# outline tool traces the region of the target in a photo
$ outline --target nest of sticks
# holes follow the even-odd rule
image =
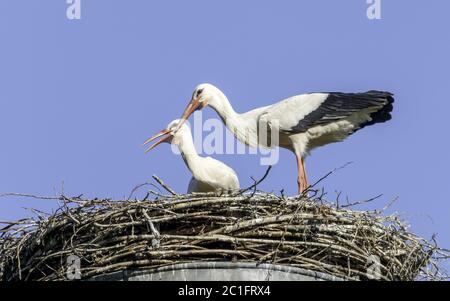
[[[85,279],[111,272],[129,269],[146,269],[193,261],[215,261],[254,262],[293,266],[326,273],[347,280],[379,279],[384,280],[433,280],[442,277],[435,261],[440,257],[449,257],[434,244],[412,234],[397,215],[383,216],[380,211],[363,212],[349,209],[351,204],[343,206],[336,203],[327,203],[319,191],[310,191],[310,196],[301,195],[294,197],[258,192],[255,185],[253,191],[245,191],[232,195],[201,194],[158,196],[152,200],[148,198],[118,201],[107,199],[84,200],[80,197],[70,198],[63,196],[59,197],[61,207],[51,215],[39,213],[33,218],[5,223],[0,232],[0,280],[66,280],[67,258],[75,254],[81,261],[81,278]],[[371,278],[367,271],[375,261],[370,259],[377,258],[380,273]]]

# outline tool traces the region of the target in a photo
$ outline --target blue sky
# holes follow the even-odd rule
[[[399,197],[389,212],[398,212],[412,224],[412,230],[428,238],[438,232],[438,241],[445,247],[450,248],[450,209],[448,112],[450,108],[448,88],[450,84],[449,69],[450,40],[448,36],[450,3],[446,1],[382,1],[382,20],[369,20],[366,16],[366,0],[336,1],[332,0],[288,1],[218,1],[196,0],[132,1],[82,0],[82,20],[67,20],[66,1],[2,0],[0,6],[0,192],[17,192],[44,195],[58,195],[64,182],[65,194],[92,197],[123,198],[135,185],[151,180],[151,175],[157,174],[177,191],[185,191],[190,176],[181,159],[173,154],[168,146],[162,146],[146,156],[139,144],[182,113],[196,84],[210,82],[222,89],[238,111],[242,112],[297,94],[314,91],[335,91],[352,92],[379,89],[395,92],[396,100],[392,121],[366,128],[342,143],[327,146],[313,152],[306,162],[311,182],[349,161],[355,162],[326,180],[322,185],[333,200],[336,190],[353,200],[366,199],[381,193],[383,198],[360,209],[380,208],[394,198]],[[282,149],[280,160],[260,188],[269,191],[285,190],[289,194],[296,193],[296,169],[294,155]],[[0,220],[13,220],[30,214],[22,207],[31,207],[49,211],[57,205],[53,202],[16,198],[0,198]],[[236,170],[243,186],[252,184],[251,176],[260,177],[265,171],[257,156],[217,155],[221,159]],[[205,110],[204,117],[217,117],[212,110]]]

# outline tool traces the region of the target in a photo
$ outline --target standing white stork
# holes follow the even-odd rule
[[[186,165],[193,175],[189,183],[187,193],[198,192],[231,192],[239,190],[239,181],[237,176],[233,169],[221,162],[210,157],[202,157],[197,154],[189,127],[185,124],[180,124],[180,120],[174,120],[163,130],[143,143],[144,145],[160,137],[163,137],[145,151],[148,152],[158,145],[164,142],[170,143],[176,145],[179,149]]]
[[[304,164],[304,159],[312,149],[330,143],[342,141],[356,131],[366,126],[390,120],[394,99],[390,92],[370,91],[363,93],[342,93],[338,92],[324,93],[313,93],[294,96],[271,105],[255,109],[242,114],[236,113],[224,93],[216,87],[210,84],[202,84],[197,86],[187,107],[182,115],[180,125],[195,111],[209,106],[215,110],[229,129],[238,140],[252,147],[271,147],[276,146],[263,141],[259,137],[261,130],[257,127],[263,122],[266,126],[267,132],[274,130],[279,132],[278,146],[291,150],[296,154],[298,174],[297,180],[299,194],[309,187]],[[278,124],[277,128],[270,127],[273,124]],[[265,133],[265,137],[270,137],[269,133]]]

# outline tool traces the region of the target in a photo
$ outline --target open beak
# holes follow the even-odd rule
[[[180,119],[180,121],[177,127],[177,131],[185,122],[197,109],[202,108],[199,99],[192,99],[189,103],[182,115]]]
[[[170,141],[172,137],[170,134],[170,131],[164,129],[152,137],[147,140],[142,144],[143,146],[147,144],[160,137],[164,137],[146,149],[145,153],[147,153],[154,148],[160,144],[164,142],[170,142]]]

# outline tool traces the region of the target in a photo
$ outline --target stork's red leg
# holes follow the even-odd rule
[[[296,155],[297,160],[298,174],[297,182],[298,184],[298,193],[300,194],[308,188],[308,184],[305,171],[303,159],[300,155]]]
[[[307,177],[305,166],[305,165],[303,161],[303,158],[302,160],[303,173],[304,177],[305,185],[305,190],[309,187],[309,183]]]

